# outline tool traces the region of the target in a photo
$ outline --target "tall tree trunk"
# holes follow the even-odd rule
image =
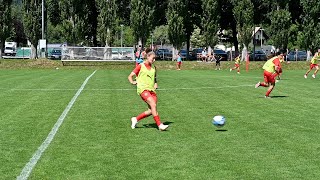
[[[237,37],[238,31],[237,33],[236,23],[232,23],[232,28],[233,42],[235,48],[235,52],[238,53],[239,53],[239,48],[238,47],[239,43]]]
[[[0,59],[2,59],[2,55],[4,44],[4,43],[1,39],[0,44]]]
[[[189,34],[186,35],[186,41],[187,47],[186,51],[187,49],[187,58],[186,56],[187,60],[189,56],[190,42],[191,35]]]
[[[37,57],[37,48],[35,48],[35,47],[32,43],[31,46],[31,59],[37,59],[38,55]]]

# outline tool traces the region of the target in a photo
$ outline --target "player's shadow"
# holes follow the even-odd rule
[[[272,98],[286,98],[290,96],[288,96],[269,96]]]
[[[150,123],[148,124],[143,124],[143,127],[146,128],[158,128],[157,124],[155,123]],[[169,122],[167,121],[162,123],[165,125],[169,125],[175,122]]]
[[[225,132],[229,130],[224,129],[217,129],[216,131],[221,132]]]
[[[276,98],[286,98],[290,96],[270,96],[271,99]],[[266,98],[264,97],[259,97],[262,98]]]

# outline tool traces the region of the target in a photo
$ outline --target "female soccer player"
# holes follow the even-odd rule
[[[233,70],[237,69],[237,73],[240,74],[240,55],[238,55],[235,59],[235,64],[234,68],[232,68],[231,67],[230,72]]]
[[[163,131],[167,129],[169,125],[165,125],[161,122],[156,108],[157,102],[157,96],[155,90],[158,87],[156,79],[156,68],[153,64],[155,60],[155,54],[154,52],[150,52],[148,53],[147,54],[147,58],[145,62],[139,65],[132,71],[128,77],[129,82],[134,85],[137,85],[137,92],[143,100],[147,103],[148,107],[147,111],[146,111],[142,113],[136,117],[132,117],[131,120],[131,128],[134,129],[139,121],[151,115],[153,115],[154,121],[155,121],[157,125],[159,130]],[[137,76],[137,81],[133,81],[133,76]]]
[[[265,63],[263,67],[264,71],[264,81],[263,83],[259,82],[255,85],[255,88],[257,88],[261,86],[266,87],[268,87],[268,89],[266,93],[265,98],[270,98],[270,94],[274,88],[275,86],[275,80],[276,76],[278,76],[280,70],[281,64],[280,64],[282,60],[284,57],[284,53],[280,52],[279,55],[270,59]]]
[[[177,70],[181,70],[181,66],[182,62],[181,53],[179,52],[177,56],[177,63],[176,67],[177,65]]]
[[[314,68],[316,68],[315,72],[313,73],[312,77],[315,78],[318,71],[319,71],[319,67],[317,63],[318,63],[318,61],[320,58],[320,49],[318,49],[318,51],[311,60],[310,68],[309,69],[304,76],[304,78],[307,78],[309,72]]]

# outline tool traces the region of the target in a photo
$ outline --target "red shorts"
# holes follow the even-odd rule
[[[267,71],[264,71],[264,79],[265,83],[275,83],[275,77],[279,74],[275,73],[271,73]]]
[[[310,64],[310,69],[312,69],[318,67],[318,64]]]
[[[179,65],[183,64],[182,63],[182,61],[176,63]]]
[[[235,67],[238,68],[240,67],[240,64],[235,64]]]
[[[146,102],[149,97],[152,97],[157,104],[157,97],[156,93],[152,91],[144,90],[140,95],[140,96],[142,99],[143,100]]]

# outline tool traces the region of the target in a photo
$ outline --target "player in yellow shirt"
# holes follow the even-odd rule
[[[155,53],[153,52],[148,52],[147,57],[144,63],[139,64],[130,74],[128,77],[129,82],[134,85],[137,85],[137,92],[140,97],[146,102],[148,106],[147,110],[136,117],[132,117],[131,120],[131,128],[134,129],[139,121],[151,115],[153,115],[154,121],[155,121],[157,125],[159,130],[163,131],[167,129],[169,125],[164,125],[160,120],[156,107],[157,103],[157,99],[156,90],[158,86],[157,84],[156,77],[156,68],[153,64],[155,60]],[[133,81],[133,76],[137,76],[137,81]]]
[[[309,72],[314,68],[316,68],[315,72],[313,73],[312,77],[315,78],[317,73],[319,70],[318,62],[320,59],[320,49],[318,49],[318,53],[317,51],[314,56],[311,60],[310,66],[309,70],[305,73],[304,78],[307,78]]]
[[[263,67],[264,71],[264,82],[258,82],[255,86],[255,88],[257,88],[261,86],[264,87],[268,87],[268,89],[265,95],[266,98],[270,98],[270,94],[274,88],[275,86],[275,78],[279,75],[281,67],[281,62],[282,62],[285,55],[283,52],[279,52],[278,56],[276,56],[270,59],[265,63]]]
[[[240,74],[240,55],[238,55],[235,59],[235,64],[234,68],[230,68],[230,72],[233,70],[237,69],[237,73]]]

